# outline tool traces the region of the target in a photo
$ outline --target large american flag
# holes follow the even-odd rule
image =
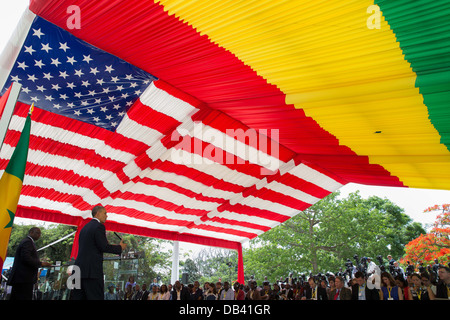
[[[271,139],[269,145],[277,145],[277,152],[261,147],[261,135],[256,142],[228,135],[227,129],[249,130],[245,125],[222,112],[210,108],[202,102],[144,71],[75,37],[70,33],[29,12],[21,29],[27,30],[22,47],[15,58],[2,92],[14,81],[21,83],[23,88],[4,143],[0,153],[0,171],[4,170],[17,142],[30,104],[34,102],[29,155],[23,190],[19,205],[22,215],[67,223],[90,217],[90,209],[96,204],[103,204],[108,212],[108,221],[117,224],[116,229],[121,231],[152,230],[155,236],[180,235],[210,239],[213,245],[223,240],[242,243],[280,224],[342,186],[345,181],[312,164],[302,162],[296,154]],[[254,160],[262,158],[277,160],[276,168],[266,164],[271,162]],[[212,150],[223,152],[223,159],[233,159],[233,162],[221,161]],[[234,141],[235,148],[226,148],[222,141]],[[211,133],[220,139],[212,140],[207,137]]]
[[[114,56],[78,39],[69,33],[39,17],[36,17],[26,38],[20,53],[8,79],[7,83],[15,81],[23,85],[20,101],[30,104],[34,103],[43,109],[102,127],[109,130],[114,130],[119,124],[126,112],[150,83],[157,78]]]

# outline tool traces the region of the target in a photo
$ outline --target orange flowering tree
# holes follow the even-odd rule
[[[426,234],[422,234],[418,237],[408,243],[405,247],[405,256],[401,259],[401,263],[408,261],[415,265],[420,262],[422,262],[426,265],[433,264],[435,259],[438,259],[439,263],[446,264],[450,261],[450,204],[444,204],[442,205],[436,205],[428,208],[423,212],[438,212],[436,219],[430,232]]]

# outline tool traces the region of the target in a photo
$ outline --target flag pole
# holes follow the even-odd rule
[[[2,114],[1,113],[0,126],[0,151],[4,141],[9,125],[10,121],[14,111],[21,89],[22,85],[16,82],[12,82],[11,89]]]

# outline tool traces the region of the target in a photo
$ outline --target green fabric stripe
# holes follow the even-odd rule
[[[28,154],[29,140],[30,134],[31,120],[30,115],[28,115],[18,143],[5,170],[8,173],[17,177],[23,181],[27,159]]]
[[[406,59],[417,76],[416,85],[422,95],[429,114],[429,119],[441,136],[441,141],[450,152],[450,17],[450,2],[446,0],[418,0],[414,1],[408,0],[375,0],[375,4],[379,6],[386,20],[395,34]]]

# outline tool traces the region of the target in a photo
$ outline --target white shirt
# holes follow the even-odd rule
[[[230,287],[226,292],[224,288],[221,292],[220,299],[221,300],[234,300],[234,292]]]

